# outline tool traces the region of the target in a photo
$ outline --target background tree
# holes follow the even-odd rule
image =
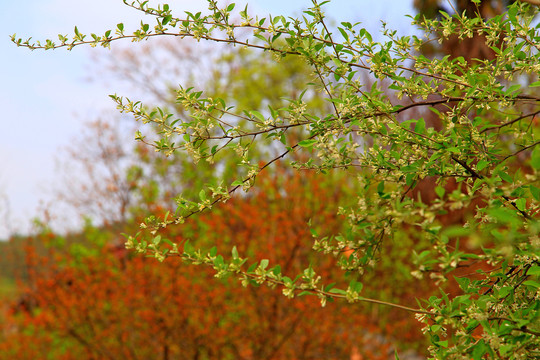
[[[195,168],[191,162],[180,154],[166,158],[157,156],[145,146],[136,146],[130,154],[129,149],[121,150],[122,156],[130,162],[130,166],[120,164],[114,171],[125,171],[109,181],[106,173],[99,176],[93,171],[87,171],[85,176],[98,187],[88,185],[76,187],[76,191],[63,195],[64,199],[70,200],[69,196],[74,196],[73,207],[77,211],[88,216],[90,207],[107,203],[115,215],[115,209],[127,209],[121,200],[124,195],[115,195],[115,191],[124,194],[123,189],[130,189],[126,194],[131,199],[138,199],[131,206],[129,217],[151,210],[170,209],[172,193],[181,189],[174,186],[197,187],[217,176],[213,167]],[[309,74],[304,64],[294,60],[290,65],[282,63],[278,66],[265,56],[255,58],[252,52],[241,50],[231,52],[216,60],[217,70],[208,72],[213,74],[210,83],[218,89],[233,89],[228,96],[235,102],[256,106],[264,112],[263,104],[284,105],[283,91],[292,93],[303,82],[308,81]],[[73,160],[80,161],[83,169],[89,166],[89,170],[102,167],[106,169],[117,160],[109,157],[121,151],[105,151],[101,139],[104,131],[108,131],[107,144],[114,149],[121,149],[126,146],[119,134],[122,128],[118,120],[109,117],[108,123],[90,123],[84,141],[76,140],[70,154],[85,154],[85,159],[74,155]],[[387,300],[396,300],[405,296],[407,300],[415,300],[400,288],[392,285],[397,280],[416,289],[416,293],[429,292],[430,286],[416,282],[410,274],[412,267],[407,252],[389,247],[385,251],[385,265],[374,274],[373,281],[377,286],[373,288],[373,295],[377,294]],[[150,79],[138,74],[149,67],[137,60],[132,63],[130,59],[142,59],[134,50],[123,50],[105,61],[97,59],[100,69],[111,69],[104,77],[118,76],[130,80],[130,87],[145,84],[155,97],[154,101],[163,103],[173,108],[175,104],[169,104],[170,98],[161,89],[168,86],[158,83],[164,78],[159,71],[153,71]],[[396,311],[382,311],[376,307],[370,307],[356,312],[372,324],[368,328],[375,329],[373,324],[379,323],[378,333],[388,339],[398,339],[409,346],[416,347],[420,334],[408,316]],[[196,50],[179,51],[166,42],[159,42],[158,55],[172,47],[171,56],[179,56],[177,63],[183,67],[190,68],[191,59],[201,57],[193,55]],[[211,231],[201,233],[201,229],[191,232],[199,238],[214,238],[211,234],[217,230],[210,226]],[[341,177],[333,186],[353,188],[353,184]],[[319,98],[314,95],[309,108],[324,107]],[[252,80],[259,76],[268,79],[261,86],[254,86]],[[155,52],[151,49],[156,45],[145,45],[144,53],[148,57]],[[131,186],[102,186],[113,181]],[[244,97],[241,91],[242,84],[250,84]],[[262,144],[260,152],[273,151]],[[177,73],[169,68],[162,68],[164,73]],[[268,249],[255,251],[260,255],[266,253]],[[180,54],[189,53],[187,62]],[[61,184],[61,188],[69,188],[70,178],[68,184]],[[79,202],[81,198],[86,199],[82,207]],[[408,336],[401,337],[406,327]],[[285,258],[287,254],[279,254],[279,258]],[[363,353],[367,349],[359,349],[357,353]],[[137,231],[123,229],[124,233]],[[285,179],[291,174],[283,172]],[[135,182],[132,174],[138,174]],[[405,236],[402,243],[409,242]],[[79,176],[86,173],[78,171]],[[192,185],[191,180],[198,182]],[[182,115],[180,108],[178,115]]]
[[[187,358],[204,356],[224,358],[311,358],[323,356],[387,358],[397,339],[413,353],[422,338],[416,324],[398,312],[381,312],[375,307],[351,313],[340,311],[329,317],[310,299],[290,307],[280,294],[269,290],[240,292],[223,282],[218,293],[206,274],[199,274],[191,268],[174,265],[166,271],[147,261],[142,265],[120,250],[115,232],[136,232],[137,217],[150,210],[159,213],[170,210],[172,193],[189,185],[188,179],[193,179],[195,188],[220,176],[213,166],[196,167],[180,153],[164,159],[143,145],[129,147],[123,138],[127,127],[118,117],[104,115],[89,124],[68,150],[72,160],[65,165],[67,175],[59,196],[82,216],[108,220],[97,229],[88,224],[84,232],[71,234],[65,238],[57,236],[45,228],[42,236],[31,241],[49,243],[49,251],[27,248],[27,261],[31,270],[26,289],[16,302],[6,324],[7,333],[2,346],[7,357],[29,358],[46,353],[52,358],[141,357]],[[265,192],[253,192],[215,213],[168,236],[175,238],[196,237],[199,244],[219,243],[223,249],[233,238],[242,243],[238,250],[259,257],[272,252],[272,261],[287,259],[284,270],[299,271],[305,262],[318,260],[309,252],[311,237],[305,222],[313,217],[313,225],[322,221],[319,232],[343,226],[343,219],[335,216],[337,206],[354,192],[351,181],[342,176],[323,177],[291,177],[292,173],[281,168],[266,181]],[[284,106],[282,95],[294,95],[295,89],[311,77],[305,65],[298,60],[276,66],[269,56],[256,56],[251,52],[244,49],[227,53],[217,59],[210,83],[219,92],[245,107]],[[160,84],[160,72],[154,71],[149,79],[139,74],[147,67],[134,59],[142,58],[132,51],[124,50],[98,67],[111,69],[107,77],[118,75],[136,85],[140,76],[157,103],[162,103],[184,116],[166,94],[167,85]],[[425,292],[430,289],[418,285],[410,275],[412,264],[403,260],[408,254],[389,250],[388,267],[395,270],[395,260],[404,282]],[[385,293],[387,299],[397,299],[404,293],[392,284],[396,277],[375,276],[380,293]],[[178,56],[177,63],[187,67],[196,56],[191,52],[186,61],[175,46],[170,57]],[[317,268],[325,273],[335,271],[333,261],[325,259]],[[313,93],[309,107],[325,109],[320,97]],[[155,295],[164,283],[171,284],[171,293]],[[144,325],[133,323],[133,315],[144,312]],[[224,337],[222,327],[233,327],[239,331]],[[275,152],[270,146],[261,143],[259,152]],[[153,341],[141,340],[146,333],[158,334]],[[158,48],[161,54],[171,45],[161,41]],[[255,86],[251,80],[258,76],[265,80],[261,85]],[[142,304],[140,292],[150,296],[151,301]],[[201,307],[202,300],[208,296],[215,300]],[[153,45],[147,45],[143,51],[149,58]],[[241,90],[244,83],[250,84],[244,97]],[[32,347],[15,345],[29,342],[33,338]],[[200,325],[193,324],[193,318],[203,319]],[[196,314],[208,310],[212,315]],[[296,154],[298,160],[307,155]],[[241,327],[241,320],[250,328]],[[223,89],[232,89],[229,95]],[[406,330],[408,337],[400,336]]]
[[[468,17],[473,18],[478,15],[484,19],[490,19],[502,15],[515,0],[499,0],[493,1],[483,0],[479,1],[465,0],[459,0],[450,2],[438,0],[414,0],[413,3],[419,14],[431,19],[441,17],[441,11],[447,14],[464,14]],[[457,33],[443,40],[440,44],[434,43],[423,47],[422,52],[427,55],[450,55],[455,58],[460,56],[470,63],[473,59],[484,60],[493,60],[496,54],[487,41],[486,37],[479,33],[460,38]],[[531,4],[539,5],[536,0],[529,0]]]
[[[151,259],[131,256],[125,249],[114,247],[114,232],[88,227],[82,235],[99,251],[82,256],[80,251],[66,250],[64,246],[56,246],[52,257],[44,257],[30,251],[27,260],[31,269],[31,287],[13,308],[4,329],[5,333],[0,346],[0,359],[41,357],[72,359],[86,358],[137,359],[155,358],[178,359],[280,359],[349,358],[353,352],[371,359],[387,359],[392,350],[391,334],[374,319],[353,309],[339,309],[329,304],[335,310],[328,312],[321,308],[316,298],[308,297],[291,302],[268,287],[242,289],[227,280],[216,286],[211,269],[201,271],[173,260],[159,264]],[[318,256],[309,250],[312,236],[306,221],[310,218],[313,226],[329,233],[342,227],[344,221],[335,215],[337,206],[347,201],[346,188],[334,187],[341,181],[311,174],[301,177],[297,174],[292,177],[280,171],[262,180],[266,189],[231,201],[218,211],[186,223],[180,232],[167,228],[167,236],[181,241],[195,233],[200,244],[217,244],[222,248],[231,248],[232,241],[239,241],[238,251],[260,257],[271,252],[272,260],[284,259],[284,271],[301,271],[304,263],[309,260],[319,273],[329,276],[338,270],[331,258]],[[54,233],[42,233],[42,241],[53,241]],[[401,326],[392,333],[405,330]]]
[[[65,169],[65,181],[57,188],[58,196],[74,211],[83,216],[89,216],[99,222],[125,222],[129,217],[149,210],[139,207],[143,204],[171,209],[175,206],[174,197],[210,183],[227,182],[240,176],[239,171],[225,157],[194,163],[183,155],[176,153],[164,158],[142,143],[130,148],[126,135],[134,132],[122,117],[104,114],[88,124],[86,131],[68,148],[69,160],[61,164],[61,169]],[[144,44],[143,50],[125,48],[112,52],[110,57],[94,58],[100,72],[99,77],[116,77],[123,80],[129,88],[139,88],[152,103],[158,104],[178,117],[189,118],[189,114],[174,101],[173,84],[182,81],[207,87],[209,96],[219,97],[232,102],[245,109],[257,109],[264,112],[268,105],[279,108],[286,104],[283,98],[293,96],[301,84],[315,80],[305,64],[297,59],[288,59],[277,65],[270,56],[260,56],[247,49],[219,50],[200,49],[192,43],[178,45],[166,40]],[[329,109],[318,94],[309,93],[309,106],[323,113]],[[159,129],[154,126],[148,126],[147,141],[157,141]],[[269,143],[260,144],[255,152],[265,153],[276,152]],[[194,68],[203,76],[193,78]],[[202,65],[200,58],[205,58],[206,64]],[[160,67],[152,66],[159,62]],[[73,173],[81,174],[74,178]]]

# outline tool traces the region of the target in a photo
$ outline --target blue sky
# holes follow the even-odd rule
[[[57,34],[72,34],[75,24],[82,33],[101,33],[121,22],[126,23],[126,29],[134,29],[141,20],[151,21],[142,14],[123,5],[121,0],[53,0],[47,1],[29,0],[3,1],[0,17],[0,106],[4,111],[0,124],[2,138],[0,146],[0,239],[15,231],[24,233],[30,231],[30,219],[37,215],[40,201],[45,205],[52,200],[51,187],[60,180],[55,176],[55,159],[62,158],[62,150],[81,129],[83,124],[105,109],[114,109],[107,95],[114,93],[122,94],[122,86],[111,81],[89,81],[89,72],[93,71],[91,53],[99,53],[107,50],[85,47],[76,48],[70,52],[63,49],[51,51],[32,51],[14,46],[8,36],[14,33],[23,38],[31,36],[35,39],[57,38]],[[327,14],[336,20],[353,22],[361,21],[368,30],[375,33],[380,27],[380,19],[386,21],[390,27],[402,32],[411,32],[406,14],[412,14],[411,1],[393,0],[358,0],[354,1],[334,0],[327,8]],[[312,3],[308,0],[248,0],[253,13],[264,15],[268,13],[294,16]],[[206,9],[206,0],[169,0],[169,4],[174,11]],[[246,1],[237,1],[238,6]]]

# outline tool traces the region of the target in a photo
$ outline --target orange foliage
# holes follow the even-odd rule
[[[375,326],[380,319],[357,306],[343,306],[339,303],[330,303],[323,309],[315,297],[305,297],[288,300],[277,291],[269,288],[242,288],[234,279],[216,280],[210,269],[184,265],[176,258],[169,258],[163,263],[127,253],[114,246],[103,246],[98,256],[88,256],[75,265],[60,265],[45,258],[34,258],[30,262],[36,265],[31,288],[27,290],[25,306],[14,306],[0,344],[0,354],[19,359],[51,358],[58,359],[256,359],[387,359],[392,350],[391,343],[382,335],[399,333],[416,327],[414,318],[408,314],[409,324],[396,322],[391,330]],[[213,242],[224,255],[235,244],[241,255],[280,263],[285,274],[294,276],[311,263],[319,274],[329,278],[343,278],[332,257],[314,254],[311,249],[312,237],[306,222],[311,219],[313,228],[320,228],[329,233],[339,232],[343,219],[336,217],[336,208],[347,195],[342,188],[329,188],[319,176],[308,173],[287,179],[281,174],[259,180],[264,185],[248,196],[238,197],[217,209],[177,228],[166,229],[163,235],[180,242],[190,236],[200,247]],[[393,283],[387,276],[381,283]]]

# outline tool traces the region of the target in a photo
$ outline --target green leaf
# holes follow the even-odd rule
[[[474,360],[481,360],[483,355],[485,354],[487,350],[487,347],[482,339],[473,347],[473,350],[472,355]]]
[[[439,185],[435,188],[435,190],[436,194],[442,199],[444,197],[445,191],[444,187],[443,187]]]
[[[500,298],[505,297],[512,292],[513,292],[514,288],[510,286],[504,286],[506,287],[501,287],[498,291],[498,297]]]
[[[529,188],[532,195],[537,201],[540,201],[540,188],[537,187],[533,185],[530,185]]]
[[[408,173],[406,176],[406,184],[407,186],[411,186],[413,183],[415,179],[416,175],[415,173]]]
[[[171,21],[172,17],[172,15],[167,15],[163,18],[162,23],[162,25],[165,25]]]
[[[238,259],[239,257],[239,256],[236,246],[234,246],[232,250],[232,258],[234,259]]]
[[[232,11],[235,7],[235,3],[231,3],[227,8],[228,13],[229,12]]]
[[[349,285],[350,289],[353,291],[357,293],[360,293],[363,287],[363,285],[362,283],[355,280],[352,280]]]
[[[531,154],[531,166],[536,170],[540,170],[540,147],[536,146],[538,147],[535,147]]]
[[[184,241],[183,252],[189,255],[193,254],[195,251],[194,247],[193,247],[189,241],[186,241],[185,243]]]
[[[440,10],[439,13],[443,15],[445,18],[449,19],[451,18],[449,14],[446,12],[442,10]]]
[[[514,6],[510,6],[508,10],[508,16],[512,21],[516,21],[516,16],[518,12],[518,7]]]
[[[336,294],[341,295],[346,295],[347,293],[346,291],[338,288],[334,288],[330,290],[327,292]]]
[[[204,202],[207,199],[206,194],[204,189],[203,189],[199,192],[199,196],[200,200]]]
[[[260,262],[260,268],[265,269],[267,268],[269,264],[269,260],[267,259],[262,259]]]
[[[264,123],[266,121],[265,117],[259,112],[254,110],[249,112],[251,113],[250,114],[260,121]]]
[[[335,283],[331,283],[324,287],[324,291],[327,292],[328,292],[337,284]]]
[[[538,265],[532,265],[527,272],[528,275],[535,275],[540,276],[540,266]]]
[[[458,277],[454,276],[454,279],[458,282],[459,286],[463,291],[467,291],[469,289],[470,279],[466,277]]]
[[[419,134],[424,134],[426,129],[425,126],[425,122],[423,118],[417,120],[414,131],[415,132]]]
[[[506,354],[514,349],[514,345],[512,344],[504,344],[506,345],[501,345],[499,348],[499,350],[502,355],[506,355]]]
[[[213,262],[214,265],[216,266],[220,266],[224,265],[224,260],[222,256],[221,255],[217,255],[219,256],[216,256]]]
[[[236,180],[230,185],[235,187],[238,186],[242,186],[244,182],[241,180]]]
[[[256,263],[252,264],[248,269],[247,272],[248,274],[252,274],[256,269],[257,268],[257,264]]]
[[[502,207],[498,207],[500,208],[492,208],[487,210],[488,215],[489,215],[495,218],[499,222],[504,224],[507,223],[513,223],[518,224],[519,220],[515,217],[517,216],[515,212],[509,209]]]
[[[303,140],[298,143],[299,146],[307,148],[311,148],[317,141],[316,139],[306,139],[308,140]]]
[[[281,133],[280,138],[280,142],[285,145],[286,145],[286,138],[285,133]]]
[[[360,29],[360,36],[361,36],[365,37],[368,41],[369,42],[371,43],[372,41],[372,37],[370,33],[364,28]]]
[[[477,171],[481,171],[489,165],[489,162],[485,160],[480,160],[477,164],[476,169],[477,167]]]
[[[521,87],[521,85],[519,84],[515,84],[511,86],[505,91],[506,96],[507,95],[509,95],[513,93],[518,91]]]
[[[499,173],[498,171],[498,176],[500,176],[502,180],[503,180],[509,183],[513,183],[513,179],[506,173],[502,171],[500,171]]]
[[[445,341],[440,341],[434,342],[438,345],[444,348],[447,348],[448,346],[448,340],[443,340]]]
[[[384,181],[383,181],[379,182],[379,183],[377,187],[377,193],[380,195],[384,194],[384,191],[385,185]]]
[[[538,289],[540,288],[540,282],[532,280],[528,280],[523,282],[524,285],[530,286],[535,288]]]
[[[517,208],[521,211],[525,211],[526,207],[526,199],[524,198],[520,198],[515,201],[516,205]]]
[[[342,35],[345,40],[348,41],[349,41],[349,37],[347,32],[343,29],[339,27],[338,28],[338,29]]]
[[[442,233],[450,238],[466,236],[470,234],[471,230],[467,228],[462,227],[464,226],[454,225],[456,226],[450,226],[446,228]]]

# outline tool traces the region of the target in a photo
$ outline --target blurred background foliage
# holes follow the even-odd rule
[[[409,314],[380,306],[329,304],[322,310],[318,300],[308,296],[290,301],[271,288],[243,288],[233,280],[216,280],[208,270],[189,266],[170,258],[162,264],[126,251],[119,233],[134,233],[149,210],[160,215],[175,207],[174,197],[180,193],[189,198],[191,189],[241,178],[226,156],[216,157],[214,164],[203,160],[196,164],[178,152],[165,158],[142,144],[130,140],[136,126],[119,116],[104,113],[89,122],[86,130],[67,150],[69,157],[61,166],[66,170],[65,183],[58,185],[57,196],[67,211],[86,219],[83,230],[59,236],[48,225],[54,214],[45,213],[37,223],[38,235],[26,237],[18,236],[0,244],[0,296],[1,300],[0,359],[221,359],[393,359],[393,348],[400,348],[400,359],[422,358],[425,341],[418,324]],[[259,186],[208,213],[191,219],[181,227],[168,227],[162,236],[182,242],[189,239],[202,247],[216,245],[223,254],[231,250],[233,241],[241,254],[284,264],[284,273],[297,273],[310,264],[324,277],[350,279],[353,275],[337,276],[336,258],[312,252],[311,227],[320,235],[340,233],[347,221],[336,214],[340,206],[347,206],[355,191],[355,170],[341,170],[322,176],[309,172],[295,173],[278,163],[257,180]],[[207,96],[220,98],[242,110],[257,110],[263,113],[285,106],[287,98],[296,99],[306,83],[318,81],[306,64],[292,57],[276,61],[271,55],[239,48],[216,52],[195,43],[159,41],[112,51],[111,56],[97,60],[105,73],[123,79],[153,96],[153,103],[180,117],[188,116],[175,100],[174,85],[166,80],[172,74],[152,65],[166,59],[168,70],[192,84],[209,90]],[[362,275],[362,282],[369,285],[364,296],[396,303],[415,304],[412,294],[426,299],[435,288],[433,279],[416,280],[410,273],[415,268],[409,252],[430,246],[417,239],[411,229],[405,228],[381,252],[381,265]],[[416,10],[428,17],[437,17],[440,12],[480,12],[486,19],[502,13],[509,1],[481,1],[477,9],[470,1],[414,0]],[[422,49],[426,57],[447,56],[490,60],[493,55],[479,36],[461,41],[454,39]],[[330,107],[317,92],[304,94],[311,109],[326,113]],[[442,225],[459,224],[467,215],[467,209],[439,217]],[[431,201],[425,190],[433,187],[427,179],[410,195]],[[254,150],[262,155],[277,151],[267,144],[260,142]],[[151,127],[142,129],[150,140],[157,135]],[[447,291],[458,292],[457,284],[449,282]],[[457,190],[449,183],[447,191]]]

